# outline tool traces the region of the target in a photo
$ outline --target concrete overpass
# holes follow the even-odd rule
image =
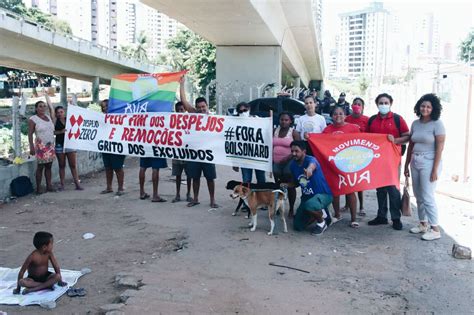
[[[311,81],[316,81],[317,86],[323,79],[323,69],[321,40],[316,30],[312,4],[312,0],[182,0],[140,0],[145,4],[158,10],[177,20],[217,46],[217,72],[218,90],[221,83],[225,84],[238,81],[243,90],[243,95],[248,94],[249,88],[266,83],[274,83],[281,84],[282,73],[290,75],[307,87]]]
[[[98,83],[109,84],[112,76],[122,73],[145,73],[158,72],[157,68],[151,65],[140,63],[127,57],[116,50],[110,49],[73,36],[60,35],[47,29],[43,26],[27,20],[8,11],[0,9],[0,65],[8,67],[27,70],[61,77],[62,102],[66,100],[66,77],[93,82],[93,90],[97,92],[94,98],[98,100]]]

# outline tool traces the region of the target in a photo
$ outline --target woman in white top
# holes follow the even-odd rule
[[[28,133],[28,137],[30,149],[30,155],[35,155],[37,160],[36,181],[36,193],[38,194],[42,193],[41,188],[42,174],[44,169],[46,181],[46,191],[54,191],[51,178],[51,171],[52,163],[55,158],[55,150],[54,145],[55,141],[54,134],[54,125],[51,118],[46,114],[48,110],[48,105],[42,101],[35,102],[35,110],[36,114],[31,117],[28,121],[28,125],[29,129]],[[36,136],[33,142],[33,134]]]
[[[414,108],[415,113],[420,119],[413,122],[410,132],[410,139],[405,166],[405,176],[409,176],[411,171],[413,189],[417,204],[418,214],[420,222],[418,226],[411,229],[410,232],[415,234],[422,233],[422,240],[432,240],[439,239],[441,236],[438,224],[438,211],[435,199],[435,189],[441,168],[441,158],[444,147],[446,134],[444,126],[439,118],[442,110],[442,106],[438,97],[434,94],[426,94],[419,99]]]

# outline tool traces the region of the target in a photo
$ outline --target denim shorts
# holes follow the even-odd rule
[[[123,168],[125,157],[125,155],[121,155],[106,153],[102,153],[102,157],[105,169],[106,168],[107,168],[115,170],[119,170]]]
[[[70,153],[75,152],[77,151],[72,149],[66,148],[64,148],[64,146],[60,144],[56,144],[55,147],[55,153],[57,154]]]

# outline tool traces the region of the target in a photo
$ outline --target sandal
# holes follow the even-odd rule
[[[216,209],[220,207],[218,204],[214,203],[215,204],[210,204],[210,206],[212,209]]]
[[[173,203],[180,202],[181,201],[180,197],[175,197],[171,202]]]
[[[83,288],[78,288],[76,289],[71,287],[71,288],[68,289],[66,293],[69,297],[74,297],[79,296],[81,297],[86,295],[86,290]]]
[[[117,191],[116,194],[116,196],[121,196],[125,194],[125,191]]]
[[[360,215],[358,216],[366,216],[366,213],[364,209],[362,209],[364,208],[360,209],[358,214]]]
[[[352,228],[359,228],[360,227],[359,223],[354,221],[355,222],[351,222],[349,226]]]
[[[341,216],[338,218],[334,216],[333,218],[332,216],[332,221],[331,225],[332,225],[342,220],[342,216]]]
[[[200,202],[192,201],[193,202],[189,202],[187,205],[187,207],[193,207],[200,204]]]
[[[145,193],[139,197],[141,198],[139,199],[143,200],[147,199],[151,196],[149,194]]]
[[[193,198],[189,195],[187,195],[186,200],[189,204],[190,203],[193,202]]]
[[[100,194],[104,194],[113,193],[113,190],[106,190],[108,189],[101,191]]]
[[[151,202],[160,202],[161,203],[162,202],[166,202],[167,200],[163,198],[159,197],[158,199],[152,199]]]

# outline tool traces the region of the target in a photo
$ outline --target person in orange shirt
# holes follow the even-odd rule
[[[351,133],[360,133],[360,129],[358,125],[352,124],[345,122],[346,115],[344,109],[336,106],[333,110],[331,116],[333,120],[333,124],[328,126],[323,130],[323,134],[333,135]],[[350,210],[351,214],[351,222],[350,227],[357,228],[359,227],[359,223],[356,220],[356,202],[357,204],[355,193],[351,193],[346,195]],[[340,207],[339,196],[334,196],[333,201],[333,205],[335,213],[333,220],[334,223],[342,219],[340,212]]]
[[[368,116],[363,115],[365,103],[363,99],[357,96],[352,102],[351,108],[352,110],[352,114],[346,117],[345,121],[348,123],[355,124],[359,126],[361,132],[366,132],[367,130],[369,118]],[[363,204],[363,191],[358,192],[359,208],[359,216],[365,216],[366,214]],[[342,209],[348,209],[349,202],[346,197],[346,206]]]

